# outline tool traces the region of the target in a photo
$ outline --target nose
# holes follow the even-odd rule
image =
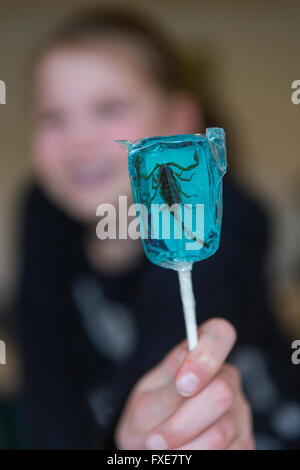
[[[99,128],[96,130],[92,124],[84,117],[74,117],[71,121],[68,127],[67,132],[66,139],[68,150],[75,154],[79,154],[88,149],[94,147],[97,141],[99,142]]]

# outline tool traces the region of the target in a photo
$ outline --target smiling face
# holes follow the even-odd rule
[[[116,139],[136,139],[149,136],[194,132],[197,121],[195,107],[191,100],[183,94],[168,94],[147,74],[140,51],[125,42],[103,42],[91,47],[61,47],[47,52],[40,60],[37,67],[34,86],[34,125],[32,137],[32,149],[34,168],[37,178],[54,201],[70,214],[83,221],[89,221],[95,218],[96,208],[101,203],[117,203],[119,195],[131,195],[128,171],[127,154],[115,143]]]

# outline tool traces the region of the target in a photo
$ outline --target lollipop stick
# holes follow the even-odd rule
[[[177,272],[178,273],[180,288],[181,297],[183,305],[184,317],[185,324],[189,351],[193,350],[196,346],[198,342],[197,325],[196,317],[195,300],[192,283],[192,270],[188,268]]]

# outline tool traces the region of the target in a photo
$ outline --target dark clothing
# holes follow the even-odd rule
[[[84,229],[68,218],[47,199],[41,190],[35,187],[28,196],[25,209],[23,249],[24,256],[19,305],[25,374],[25,400],[30,448],[58,449],[114,448],[113,431],[128,394],[140,376],[157,364],[168,351],[185,337],[181,300],[176,272],[153,265],[144,257],[139,266],[123,275],[109,276],[94,271],[86,259],[83,248]],[[300,439],[300,398],[296,367],[292,365],[290,345],[281,335],[270,312],[263,272],[269,227],[263,211],[227,178],[224,185],[224,209],[220,250],[212,257],[193,266],[193,280],[199,324],[210,317],[224,317],[233,323],[238,333],[238,341],[229,359],[239,367],[243,375],[245,391],[253,407],[255,431],[259,448],[298,448]]]

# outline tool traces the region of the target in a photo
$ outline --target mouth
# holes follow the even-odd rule
[[[72,182],[77,185],[85,188],[90,187],[97,185],[102,184],[110,180],[114,173],[111,166],[106,163],[100,162],[91,162],[87,163],[82,163],[74,165],[69,172],[70,176]]]

